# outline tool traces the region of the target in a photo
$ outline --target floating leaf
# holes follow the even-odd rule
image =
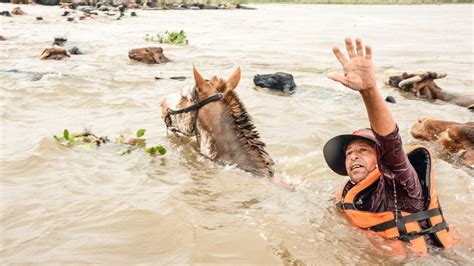
[[[69,131],[66,129],[64,129],[63,136],[65,140],[69,140]]]
[[[146,129],[141,129],[136,132],[136,136],[139,138],[143,136],[145,133]]]
[[[160,146],[156,146],[148,148],[146,150],[150,155],[155,156],[157,152],[161,154],[159,155],[164,155],[166,153],[166,149],[163,146],[159,145]]]
[[[68,135],[68,140],[67,138],[69,145],[74,145],[75,141],[76,143],[76,138],[72,135]]]
[[[155,155],[156,153],[155,147],[149,147],[151,148],[147,148],[146,151],[151,155]]]
[[[165,147],[164,149],[164,147],[160,145],[161,146],[157,146],[155,147],[160,154],[162,155],[166,154],[167,151]]]

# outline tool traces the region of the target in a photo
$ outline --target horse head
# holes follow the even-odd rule
[[[184,88],[181,92],[170,95],[164,98],[161,104],[163,118],[170,131],[191,137],[196,136],[201,153],[211,159],[227,164],[233,164],[243,169],[259,175],[273,176],[273,162],[266,150],[245,107],[235,92],[241,76],[240,67],[226,80],[215,76],[208,80],[204,79],[197,70],[193,67],[195,86]]]

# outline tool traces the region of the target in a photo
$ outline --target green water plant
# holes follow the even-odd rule
[[[156,35],[146,34],[144,38],[146,41],[153,42],[163,43],[181,45],[187,45],[189,42],[184,31],[182,30],[179,32],[171,32],[167,31],[166,30],[164,34],[157,33]]]
[[[158,152],[160,155],[164,155],[166,152],[166,148],[160,145],[148,147],[147,148],[146,139],[142,138],[145,135],[146,129],[140,129],[136,132],[135,137],[127,138],[129,139],[125,141],[125,137],[121,134],[117,140],[118,143],[125,144],[128,146],[126,150],[120,153],[122,155],[129,154],[133,151],[137,149],[142,148],[151,156],[156,156]]]
[[[83,132],[79,133],[70,133],[68,129],[64,129],[63,134],[62,136],[58,136],[54,135],[54,137],[60,144],[64,146],[68,146],[87,145],[91,147],[94,145],[99,146],[108,142],[109,142],[108,136],[104,136],[98,137],[94,134],[90,132],[90,130],[86,128]]]
[[[90,132],[90,130],[86,128],[83,132],[79,133],[70,133],[68,129],[64,129],[62,136],[58,136],[54,135],[54,139],[64,146],[71,147],[84,147],[91,148],[95,146],[98,147],[110,141],[107,136],[98,137],[94,134]],[[147,147],[146,140],[143,136],[145,135],[146,129],[139,129],[135,134],[135,136],[127,139],[122,135],[117,138],[115,142],[126,147],[125,151],[118,153],[121,155],[129,154],[133,151],[138,149],[142,149],[146,151],[150,156],[163,155],[167,152],[166,148],[161,145],[151,146]]]

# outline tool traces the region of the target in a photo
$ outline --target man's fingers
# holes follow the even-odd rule
[[[332,73],[331,73],[327,75],[327,77],[335,81],[339,82],[344,85],[347,86],[348,86],[348,81],[346,77],[338,74]]]
[[[342,65],[346,64],[347,60],[343,53],[342,53],[338,47],[333,47],[333,52],[338,60]]]
[[[352,58],[356,56],[355,52],[351,38],[346,38],[345,40],[346,48],[350,58]]]
[[[365,48],[365,55],[366,59],[367,59],[371,60],[372,58],[372,48],[368,45],[366,45]]]
[[[362,41],[359,37],[358,39],[357,37],[356,42],[357,55],[362,57],[364,56],[363,54]]]

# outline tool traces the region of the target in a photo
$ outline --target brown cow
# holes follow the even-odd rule
[[[430,72],[420,73],[409,73],[405,72],[401,74],[389,74],[385,73],[384,83],[391,86],[399,88],[400,90],[413,93],[416,97],[423,98],[430,100],[436,100],[438,99],[464,107],[468,107],[470,109],[474,108],[474,98],[447,92],[438,87],[434,80],[440,78],[446,77],[447,75],[443,73]]]
[[[25,15],[26,13],[19,7],[15,7],[11,12],[11,14],[16,15]]]
[[[52,48],[48,48],[43,51],[40,57],[40,59],[45,60],[61,60],[67,57],[71,57],[70,56],[69,52],[65,49],[61,47],[57,46],[53,46]]]
[[[129,50],[129,58],[132,59],[148,64],[157,64],[166,63],[171,61],[163,54],[163,49],[160,47],[147,47],[145,48],[141,48],[133,49]]]
[[[26,11],[21,10],[21,8],[19,7],[14,7],[16,8],[12,9],[12,14],[15,15],[19,16],[27,14],[24,12]]]
[[[431,118],[426,116],[418,117],[418,121],[412,126],[411,133],[415,138],[435,142],[441,145],[450,155],[459,153],[460,157],[460,163],[474,169],[474,122],[461,123],[437,119]]]

